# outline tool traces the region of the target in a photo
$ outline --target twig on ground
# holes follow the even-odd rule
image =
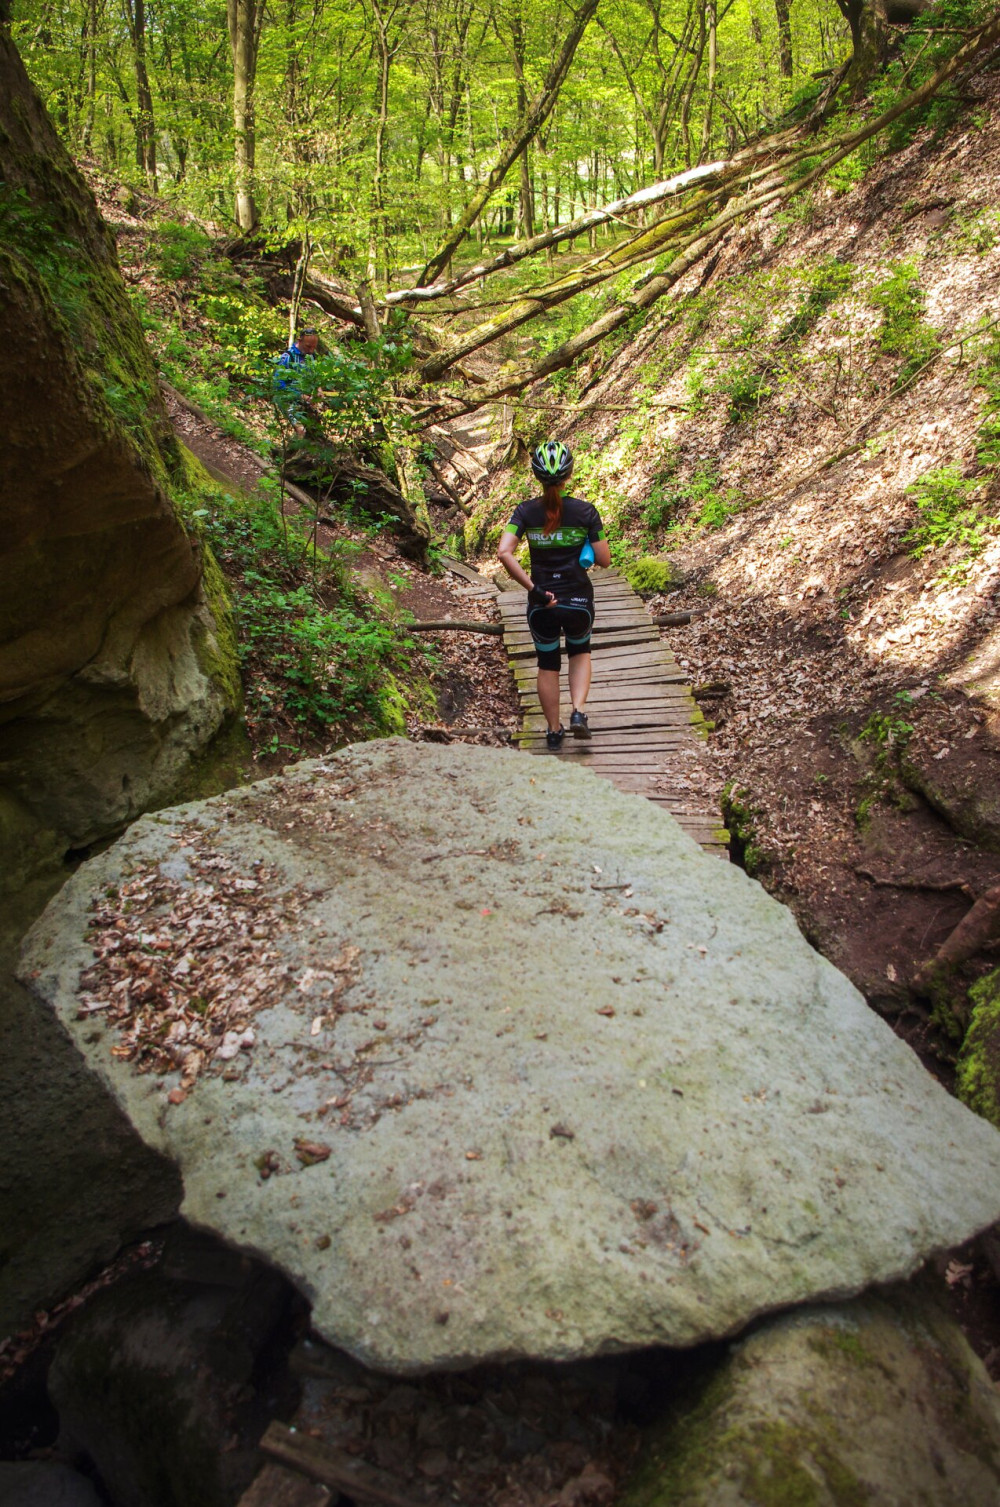
[[[916,891],[943,892],[960,892],[971,900],[975,899],[973,891],[965,881],[957,880],[940,881],[883,877],[862,866],[854,866],[854,872],[860,877],[868,880],[877,887],[882,887]]]
[[[349,1496],[365,1503],[377,1503],[384,1507],[433,1507],[429,1498],[420,1499],[406,1493],[404,1484],[386,1472],[370,1466],[343,1451],[335,1450],[310,1438],[297,1433],[277,1421],[272,1421],[260,1442],[260,1448],[265,1455],[300,1472],[311,1479],[344,1492]]]

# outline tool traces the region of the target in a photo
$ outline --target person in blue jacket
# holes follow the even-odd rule
[[[318,332],[312,328],[303,331],[275,361],[273,388],[275,405],[281,415],[292,427],[297,438],[305,437],[307,420],[315,417],[302,398],[300,385],[297,374],[316,356],[318,348]]]
[[[536,653],[538,695],[547,724],[546,742],[549,749],[559,750],[566,733],[560,718],[561,635],[566,637],[571,703],[570,731],[576,739],[591,737],[585,706],[591,683],[591,630],[594,614],[594,591],[581,554],[589,544],[593,563],[605,568],[610,565],[610,551],[596,507],[564,492],[573,468],[573,454],[563,442],[548,440],[531,455],[532,474],[542,483],[542,495],[518,504],[500,541],[499,558],[509,575],[528,591],[527,619]],[[519,564],[514,553],[525,536],[528,542],[530,575]]]

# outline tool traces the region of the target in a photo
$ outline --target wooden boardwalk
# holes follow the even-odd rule
[[[524,594],[521,590],[500,592],[497,599],[504,627],[504,640],[518,687],[522,713],[521,749],[531,753],[580,761],[624,791],[640,794],[671,812],[682,827],[708,851],[728,857],[728,834],[710,804],[692,790],[691,773],[696,761],[704,758],[705,725],[684,675],[639,598],[616,569],[592,571],[595,594],[592,690],[586,707],[594,736],[589,740],[566,739],[557,754],[547,749],[545,742],[546,723],[537,697],[535,655],[526,623]],[[562,721],[568,727],[570,711],[564,652],[562,679]]]

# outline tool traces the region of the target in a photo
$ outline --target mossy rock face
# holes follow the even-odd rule
[[[0,378],[0,529],[0,792],[18,820],[9,844],[0,823],[0,885],[10,885],[31,852],[83,846],[178,792],[211,745],[239,717],[239,682],[222,578],[180,516],[171,493],[184,485],[178,450],[159,393],[155,369],[122,282],[113,243],[89,191],[58,139],[7,33],[0,33],[0,285],[0,341],[12,354]]]
[[[978,981],[968,993],[972,1008],[972,1018],[959,1056],[957,1074],[957,1090],[960,1098],[972,1109],[983,1116],[1000,1130],[1000,968]]]
[[[653,1435],[635,1475],[619,1499],[619,1507],[890,1507],[988,1507],[1000,1499],[1000,1398],[958,1328],[918,1291],[905,1288],[839,1305],[808,1308],[766,1324],[707,1372]]]

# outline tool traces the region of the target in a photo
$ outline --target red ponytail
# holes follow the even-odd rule
[[[544,484],[542,492],[542,496],[545,508],[545,520],[543,532],[546,536],[551,534],[562,525],[563,513],[563,481]]]

